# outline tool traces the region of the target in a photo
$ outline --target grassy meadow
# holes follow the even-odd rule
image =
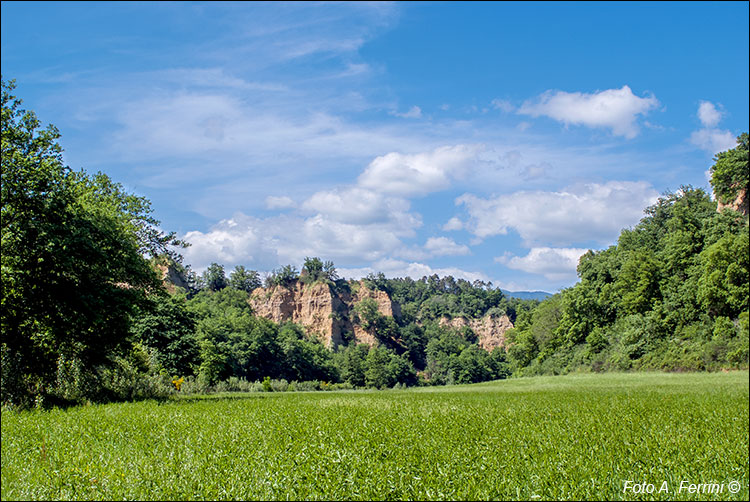
[[[326,499],[383,500],[614,499],[748,500],[748,371],[725,373],[689,373],[590,374],[515,379],[471,385],[398,390],[235,394],[178,398],[170,401],[96,405],[46,411],[2,411],[2,499]],[[626,486],[651,483],[653,493],[623,491]],[[713,494],[700,484],[715,483]]]

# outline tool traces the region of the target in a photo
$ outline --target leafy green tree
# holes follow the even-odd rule
[[[267,376],[274,378],[280,377],[282,369],[283,353],[278,341],[278,325],[266,319],[254,317],[247,301],[248,293],[230,288],[226,288],[217,292],[203,291],[187,302],[189,307],[197,316],[196,333],[200,350],[199,378],[204,384],[211,385],[233,376],[254,380],[259,380]]]
[[[339,380],[338,370],[332,361],[332,353],[327,349],[316,339],[308,339],[301,326],[291,323],[287,323],[281,326],[279,333],[279,342],[283,356],[282,369],[283,378],[292,381],[318,380],[330,382]]]
[[[701,254],[702,274],[699,279],[697,293],[701,306],[712,315],[736,318],[742,312],[748,310],[748,297],[750,293],[748,284],[750,253],[748,232],[743,232],[736,234],[728,234],[706,249]]]
[[[228,286],[228,282],[226,278],[223,265],[218,264],[214,262],[209,265],[203,275],[203,280],[206,287],[212,291],[218,291]]]
[[[478,347],[477,345],[471,344],[463,349],[457,358],[457,370],[454,379],[455,383],[461,384],[476,383],[486,381],[493,379],[494,375],[490,362],[490,356],[488,352]]]
[[[353,306],[353,310],[356,315],[360,325],[365,329],[377,328],[382,315],[379,311],[378,305],[376,300],[372,298],[365,298]]]
[[[266,287],[281,286],[289,288],[299,279],[299,273],[294,265],[286,265],[278,269],[274,269],[266,279]]]
[[[247,292],[251,292],[255,289],[261,287],[262,283],[258,272],[254,270],[247,270],[243,265],[238,265],[230,275],[228,285],[235,289]]]
[[[350,384],[356,387],[366,387],[366,379],[365,375],[366,369],[366,361],[370,348],[367,344],[352,344],[344,348],[342,346],[334,355],[334,362],[337,367],[342,381]]]
[[[72,171],[63,164],[58,130],[52,125],[42,130],[35,113],[20,108],[21,100],[12,95],[15,83],[2,81],[2,250],[2,350],[13,367],[2,364],[2,402],[27,403],[35,396],[53,395],[61,361],[74,362],[87,382],[80,398],[93,397],[100,388],[96,375],[99,368],[111,365],[114,355],[127,352],[130,320],[135,307],[145,301],[148,292],[162,287],[146,257],[174,253],[169,246],[182,244],[171,234],[165,235],[159,230],[148,200],[128,193],[102,173],[92,176]]]
[[[393,382],[403,385],[411,386],[416,385],[417,379],[416,370],[406,354],[397,355],[392,352],[387,366],[387,370],[390,380]]]
[[[365,360],[365,381],[367,386],[381,389],[395,385],[396,381],[390,372],[388,366],[391,360],[391,353],[385,347],[379,346],[370,349]]]
[[[339,278],[334,265],[332,261],[328,261],[324,262],[318,257],[311,258],[307,257],[302,268],[300,279],[305,283],[312,283],[323,280],[331,282],[335,282]]]
[[[724,203],[728,203],[734,201],[739,191],[744,188],[747,192],[750,175],[750,171],[748,159],[748,133],[746,132],[737,137],[737,146],[727,151],[718,153],[714,159],[715,163],[711,168],[711,183],[718,200]]]
[[[135,340],[150,348],[155,349],[156,362],[171,375],[189,376],[194,374],[198,364],[199,348],[195,333],[196,326],[194,314],[188,310],[184,296],[162,293],[149,296],[147,303],[139,307],[133,317],[131,332]]]

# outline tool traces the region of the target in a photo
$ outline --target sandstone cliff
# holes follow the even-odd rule
[[[258,288],[251,293],[249,302],[256,314],[278,323],[288,321],[300,324],[330,348],[349,343],[365,343],[373,347],[379,343],[373,328],[365,329],[358,322],[354,322],[353,308],[365,299],[373,299],[377,305],[378,311],[382,316],[400,318],[400,307],[385,291],[368,289],[362,281],[350,283],[350,288],[338,289],[326,283],[318,283],[306,285],[298,281],[290,287],[276,286],[269,288]],[[480,347],[491,352],[495,347],[504,346],[506,331],[514,326],[507,316],[492,316],[488,315],[478,319],[468,319],[460,317],[451,319],[443,318],[438,322],[443,326],[450,326],[457,329],[468,327],[477,335]],[[400,340],[393,340],[395,344],[400,344]]]
[[[325,282],[306,285],[298,280],[292,287],[276,286],[269,288],[259,288],[253,291],[249,301],[256,314],[276,322],[291,321],[304,326],[310,334],[316,335],[327,347],[334,348],[348,341],[356,343],[366,343],[372,346],[376,345],[377,341],[373,333],[352,322],[350,313],[353,307],[366,298],[373,298],[378,306],[378,311],[385,316],[399,316],[400,312],[397,304],[393,303],[386,292],[367,289],[363,283],[355,283],[354,291],[338,291]]]
[[[484,349],[491,352],[495,347],[503,347],[505,344],[505,332],[509,329],[514,327],[507,315],[499,316],[487,315],[478,319],[468,319],[461,317],[451,319],[445,318],[441,318],[439,322],[440,326],[450,326],[458,329],[468,327],[476,334],[479,340],[479,346]]]
[[[717,211],[721,212],[725,208],[729,208],[746,216],[750,213],[750,197],[748,197],[748,190],[746,186],[738,190],[736,198],[732,201],[728,202],[725,204],[718,200],[717,203]]]
[[[178,271],[174,265],[170,264],[157,264],[153,266],[160,275],[163,284],[169,293],[174,293],[177,287],[188,289],[188,285],[183,276]]]

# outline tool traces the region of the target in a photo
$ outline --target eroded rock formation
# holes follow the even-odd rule
[[[487,351],[491,351],[495,348],[504,346],[505,342],[505,333],[509,329],[514,327],[507,315],[499,316],[487,315],[477,319],[467,319],[462,317],[458,317],[451,319],[445,318],[441,318],[439,322],[441,326],[450,326],[459,329],[468,327],[477,335],[479,342],[479,346]]]
[[[326,283],[320,282],[308,285],[298,281],[292,287],[276,286],[269,288],[259,288],[253,291],[249,301],[256,314],[276,322],[290,321],[304,326],[309,333],[315,335],[327,346],[333,348],[353,338],[353,343],[366,343],[372,346],[378,343],[373,333],[352,322],[351,314],[353,306],[367,298],[374,299],[381,314],[385,316],[399,316],[400,312],[398,307],[385,292],[370,290],[361,283],[355,284],[355,291],[338,291]]]

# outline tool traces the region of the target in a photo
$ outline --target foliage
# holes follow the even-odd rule
[[[195,314],[188,310],[186,298],[181,295],[169,295],[164,292],[150,296],[147,302],[136,310],[130,330],[134,341],[153,350],[152,355],[158,368],[164,370],[171,375],[190,375],[195,374],[198,363],[198,346],[195,332],[196,328]]]
[[[739,191],[744,188],[747,191],[750,177],[750,170],[748,158],[748,133],[746,132],[737,137],[737,146],[727,151],[718,153],[714,159],[715,163],[711,168],[711,183],[714,189],[715,194],[720,201],[727,203],[734,201]]]
[[[262,282],[259,273],[254,270],[247,270],[243,265],[237,265],[234,270],[230,275],[228,285],[233,288],[247,292],[252,292],[253,290],[262,286]]]
[[[228,282],[226,278],[223,265],[218,264],[214,262],[208,266],[202,277],[204,287],[212,291],[218,291],[228,286]]]
[[[3,353],[12,365],[2,369],[2,401],[29,404],[36,398],[55,395],[57,377],[66,365],[80,367],[89,383],[82,395],[92,397],[99,394],[100,369],[116,366],[115,359],[127,352],[130,320],[135,308],[145,302],[147,293],[162,287],[146,257],[172,253],[169,245],[182,245],[172,234],[165,235],[159,230],[148,200],[128,193],[102,173],[90,176],[82,172],[73,172],[63,164],[58,130],[52,124],[42,131],[35,113],[20,109],[21,100],[12,95],[15,83],[2,81],[2,306],[1,315]]]
[[[316,257],[312,258],[306,257],[300,276],[300,280],[306,284],[311,284],[320,281],[324,281],[332,283],[338,280],[339,278],[334,265],[332,261],[327,261],[323,262],[320,258]]]
[[[563,373],[589,367],[597,371],[643,369],[700,370],[748,366],[747,336],[738,328],[748,312],[749,280],[748,218],[734,212],[718,213],[715,202],[702,190],[683,186],[678,193],[667,193],[645,211],[646,216],[632,229],[623,230],[617,244],[603,251],[589,252],[581,257],[578,268],[580,283],[544,301],[530,314],[520,315],[515,329],[508,333],[510,363],[517,374]]]
[[[294,265],[286,265],[278,269],[273,270],[265,280],[265,287],[281,286],[289,288],[299,279],[299,273]]]

